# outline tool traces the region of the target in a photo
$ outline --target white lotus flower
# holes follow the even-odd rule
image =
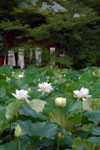
[[[57,97],[55,101],[56,106],[62,107],[66,106],[66,98],[58,97]]]
[[[28,91],[21,89],[23,90],[16,90],[16,94],[14,93],[11,94],[15,97],[17,98],[15,99],[21,100],[25,99],[26,101],[29,96],[28,95]]]
[[[82,98],[82,94],[79,90],[75,90],[74,92],[73,90],[74,96],[74,97],[78,98]]]
[[[17,72],[12,72],[12,77],[13,77],[17,79],[23,78],[24,76],[24,72],[21,73]]]
[[[24,73],[20,74],[19,73],[18,78],[23,78],[24,77]]]
[[[91,95],[89,95],[89,90],[86,88],[81,88],[80,92],[82,93],[83,97],[91,97]]]
[[[73,91],[74,95],[74,97],[79,98],[77,99],[82,98],[84,100],[86,98],[91,97],[91,95],[89,95],[89,90],[87,88],[83,88],[83,87],[79,90],[77,90]]]
[[[43,82],[44,83],[39,83],[38,86],[39,87],[38,91],[42,92],[42,94],[47,93],[45,92],[50,93],[53,89],[51,85],[51,83]]]

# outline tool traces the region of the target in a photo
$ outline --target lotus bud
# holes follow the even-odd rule
[[[40,82],[40,79],[38,79],[38,82]]]
[[[58,97],[57,97],[55,101],[56,106],[61,107],[67,106],[66,105],[66,98]]]
[[[28,88],[28,92],[32,91],[31,90],[31,88]]]
[[[64,136],[60,131],[58,134],[57,132],[57,139],[61,140],[62,138],[63,140]]]
[[[17,138],[19,138],[22,134],[22,130],[20,126],[18,125],[17,125],[14,133]]]

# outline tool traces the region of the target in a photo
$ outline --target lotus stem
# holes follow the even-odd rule
[[[57,146],[57,150],[59,150],[60,142],[59,138],[58,140]]]
[[[20,138],[18,138],[18,150],[21,150],[21,147]]]
[[[11,125],[10,123],[10,128],[9,132],[10,140],[11,142]]]

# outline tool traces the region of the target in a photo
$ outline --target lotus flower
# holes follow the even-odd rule
[[[78,99],[82,98],[84,100],[86,98],[91,97],[91,95],[89,95],[89,90],[87,88],[83,88],[83,87],[79,90],[77,90],[73,91],[74,95],[74,97],[78,98]]]
[[[55,101],[56,106],[61,107],[67,106],[66,105],[66,98],[58,97],[57,97]]]
[[[17,72],[12,72],[12,77],[13,77],[17,79],[23,78],[24,76],[24,72],[21,73]]]
[[[24,73],[20,74],[19,73],[18,78],[23,78],[24,77]]]
[[[51,83],[43,82],[44,83],[39,83],[38,86],[39,90],[38,88],[38,91],[42,92],[43,96],[45,92],[46,93],[50,93],[53,89],[51,85]]]
[[[74,92],[73,90],[74,96],[74,97],[78,98],[82,98],[82,94],[79,90],[75,90]]]
[[[15,97],[17,98],[15,99],[21,100],[25,99],[26,101],[29,96],[28,95],[28,91],[21,89],[23,90],[16,90],[16,94],[14,93],[11,94]]]

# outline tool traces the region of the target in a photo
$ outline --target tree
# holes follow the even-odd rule
[[[85,66],[98,65],[100,64],[99,58],[100,58],[99,46],[100,48],[100,26],[99,22],[100,18],[97,12],[92,9],[92,7],[87,6],[83,3],[80,1],[76,3],[76,1],[71,0],[69,4],[65,6],[67,8],[67,12],[63,12],[63,13],[60,12],[48,17],[47,19],[47,23],[40,26],[31,30],[30,33],[30,35],[38,39],[39,40],[45,37],[46,38],[47,38],[50,43],[53,43],[55,41],[57,48],[57,52],[56,56],[60,56],[59,54],[64,52],[70,59],[66,58],[69,61],[73,60],[73,66],[72,63],[70,63],[73,67],[78,68],[76,69],[87,67]],[[69,67],[68,66],[68,62],[65,62],[65,66]],[[60,59],[56,59],[57,63]],[[75,14],[78,14],[76,17]],[[64,60],[63,63],[64,65]]]
[[[19,39],[23,37],[28,31],[29,29],[39,25],[40,23],[45,21],[45,20],[44,16],[38,13],[39,6],[32,5],[32,1],[30,0],[1,0],[0,3],[0,29],[2,33],[2,35],[5,40],[4,46],[6,44],[5,49],[9,49],[7,48],[18,45],[18,40],[20,44],[20,40]],[[15,41],[9,44],[11,45],[8,45],[8,43],[10,43],[6,40]],[[18,35],[18,39],[16,38]]]
[[[28,4],[32,1],[30,0],[31,1],[25,0],[12,0],[14,1],[10,0],[0,0],[0,22],[3,20],[9,20],[7,19],[12,20],[14,19],[14,17],[12,13],[14,9],[14,8],[18,8],[21,3],[24,2]]]
[[[58,57],[61,51],[62,52],[66,53],[70,59],[66,59],[70,61],[74,61],[74,64],[80,64],[79,61],[86,65],[82,66],[91,65],[96,63],[97,59],[92,60],[94,56],[92,54],[90,59],[88,60],[89,57],[91,53],[91,50],[93,54],[93,49],[97,51],[96,56],[99,57],[98,49],[100,41],[99,36],[100,32],[99,28],[100,26],[99,22],[100,22],[99,14],[100,16],[99,4],[100,4],[99,0],[94,1],[92,0],[65,0],[32,0],[30,4],[28,0],[14,0],[13,2],[10,0],[1,0],[0,3],[1,4],[0,15],[1,20],[0,21],[0,28],[3,34],[4,39],[9,39],[12,37],[14,42],[9,46],[11,47],[18,47],[23,46],[27,49],[30,49],[26,46],[31,47],[33,43],[32,40],[35,39],[39,40],[43,39],[47,39],[48,43],[52,44],[52,42],[56,44],[58,49],[57,54]],[[59,11],[60,12],[55,12],[51,7],[57,3],[60,4],[67,11],[63,12]],[[41,11],[40,11],[44,1],[47,6],[48,4],[48,8]],[[91,46],[91,42],[86,42],[89,41],[95,41],[93,45],[94,46]],[[6,40],[5,40],[6,46],[6,47],[10,48],[7,44]],[[88,34],[89,38],[87,38],[87,36],[86,31]],[[75,60],[75,56],[77,59],[78,60]],[[76,55],[77,54],[78,58]],[[57,61],[59,60],[58,58]]]

